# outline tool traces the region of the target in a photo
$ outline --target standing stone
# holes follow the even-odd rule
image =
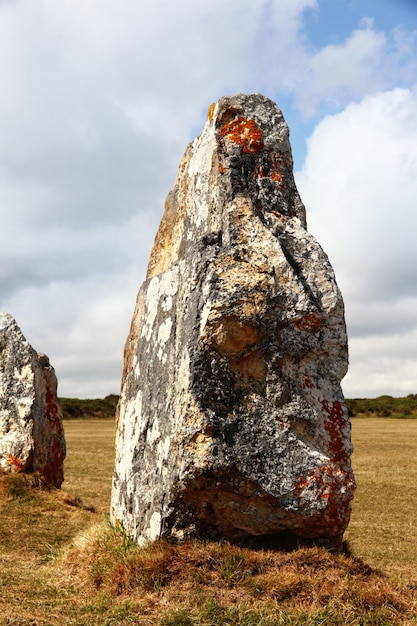
[[[327,256],[306,228],[305,209],[294,183],[288,127],[275,103],[260,95],[238,95],[223,98],[210,107],[204,131],[189,145],[170,194],[149,261],[147,278],[140,290],[126,347],[119,410],[111,510],[112,521],[141,543],[163,536],[179,539],[194,536],[240,542],[255,538],[287,537],[312,538],[330,546],[339,546],[349,520],[354,481],[350,460],[350,425],[340,383],[347,370],[348,356],[343,301]]]
[[[63,463],[66,451],[61,409],[57,396],[57,381],[54,370],[46,355],[37,353],[26,340],[16,322],[8,313],[0,312],[0,467],[5,472],[38,472],[46,482],[59,488],[64,480]]]

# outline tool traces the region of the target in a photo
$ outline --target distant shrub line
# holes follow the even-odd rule
[[[346,399],[346,403],[350,417],[383,417],[400,418],[404,419],[409,418],[417,418],[417,394],[411,394],[403,398],[396,398],[386,395],[371,399],[360,398],[354,399]],[[111,394],[102,399],[94,399],[60,398],[64,419],[68,420],[79,419],[114,419],[119,396],[115,394]]]
[[[80,419],[114,419],[119,396],[114,394],[110,394],[103,399],[89,399],[67,398],[60,398],[60,402],[63,410],[63,418],[67,420]]]
[[[346,403],[351,417],[383,417],[400,418],[404,419],[409,418],[417,418],[417,394],[411,394],[406,397],[400,398],[396,398],[386,395],[371,399],[347,399]]]

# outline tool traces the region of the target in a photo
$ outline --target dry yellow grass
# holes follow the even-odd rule
[[[332,555],[323,548],[302,548],[288,552],[243,549],[229,544],[193,542],[177,545],[159,541],[144,549],[132,544],[122,534],[108,527],[67,553],[64,569],[69,580],[78,579],[88,598],[97,595],[114,598],[120,604],[129,601],[141,618],[140,624],[180,624],[214,626],[218,624],[240,625],[349,624],[378,624],[382,625],[411,624],[413,620],[413,594],[404,588],[397,587],[359,560],[345,555]]]
[[[81,498],[83,502],[95,508],[97,512],[107,513],[109,509],[112,476],[114,465],[115,426],[114,420],[67,420],[65,424],[65,435],[68,449],[65,464],[65,480],[63,489],[72,496]]]
[[[23,475],[0,476],[0,625],[35,626],[66,624],[83,624],[83,621],[72,621],[71,612],[78,613],[77,602],[73,602],[75,595],[71,590],[71,585],[62,587],[56,584],[58,573],[56,567],[60,553],[71,545],[75,537],[85,534],[91,526],[103,522],[103,512],[108,510],[114,454],[114,437],[115,427],[113,421],[66,422],[67,459],[65,463],[65,482],[62,490],[37,488],[36,481]]]
[[[352,437],[354,445],[353,463],[357,484],[351,520],[346,536],[354,554],[359,556],[371,565],[387,573],[399,576],[417,584],[417,420],[360,418],[352,420]]]
[[[24,626],[116,626],[126,624],[172,626],[229,626],[367,625],[384,626],[417,624],[416,589],[416,531],[415,527],[417,420],[358,419],[353,421],[354,463],[358,484],[351,524],[346,535],[354,556],[329,554],[325,549],[304,548],[291,552],[255,551],[224,544],[195,542],[176,546],[161,542],[142,550],[109,524],[105,515],[108,509],[114,451],[114,425],[110,420],[65,422],[68,453],[65,470],[66,478],[62,491],[38,489],[24,476],[0,476],[0,624]]]

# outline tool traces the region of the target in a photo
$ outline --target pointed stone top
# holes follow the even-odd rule
[[[147,277],[151,277],[166,271],[171,265],[189,253],[190,247],[200,240],[214,240],[220,232],[226,233],[229,211],[234,202],[243,200],[250,208],[253,220],[261,221],[273,231],[289,221],[296,219],[302,227],[306,228],[305,208],[296,189],[293,173],[293,164],[288,127],[280,110],[273,101],[259,94],[237,94],[224,97],[209,107],[207,121],[201,134],[189,145],[181,163],[175,184],[166,201],[165,211],[150,258]]]
[[[18,324],[12,315],[5,311],[0,311],[0,332],[3,337],[3,341],[4,341],[8,344],[12,343],[14,347],[11,352],[19,350],[21,345],[29,345],[20,328]]]
[[[3,329],[10,325],[11,323],[15,322],[14,318],[8,313],[4,311],[0,311],[0,329]]]
[[[223,139],[230,157],[240,156],[244,164],[246,155],[252,155],[258,180],[259,190],[259,201],[263,210],[273,210],[279,204],[283,215],[298,217],[305,228],[305,209],[296,189],[293,177],[293,164],[291,147],[289,137],[289,130],[282,113],[274,101],[260,94],[239,94],[222,97],[218,102],[211,105],[208,111],[208,122],[214,125],[215,130]],[[269,189],[269,197],[263,197],[267,185]],[[269,185],[259,184],[266,178]]]

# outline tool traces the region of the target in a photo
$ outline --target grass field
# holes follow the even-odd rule
[[[0,476],[0,624],[24,626],[113,626],[126,624],[172,626],[259,625],[370,625],[417,624],[416,592],[417,588],[417,420],[368,419],[353,419],[352,432],[355,450],[353,460],[358,485],[350,525],[346,534],[352,555],[331,555],[323,549],[304,548],[288,553],[242,549],[228,545],[196,543],[178,546],[159,543],[141,550],[121,533],[113,530],[107,521],[113,465],[114,423],[110,420],[74,420],[65,422],[68,452],[65,467],[65,482],[62,490],[45,491],[24,476]]]
[[[371,565],[385,572],[417,581],[417,420],[365,418],[352,420],[352,437],[354,445],[353,463],[357,484],[351,520],[346,536],[354,553]]]

